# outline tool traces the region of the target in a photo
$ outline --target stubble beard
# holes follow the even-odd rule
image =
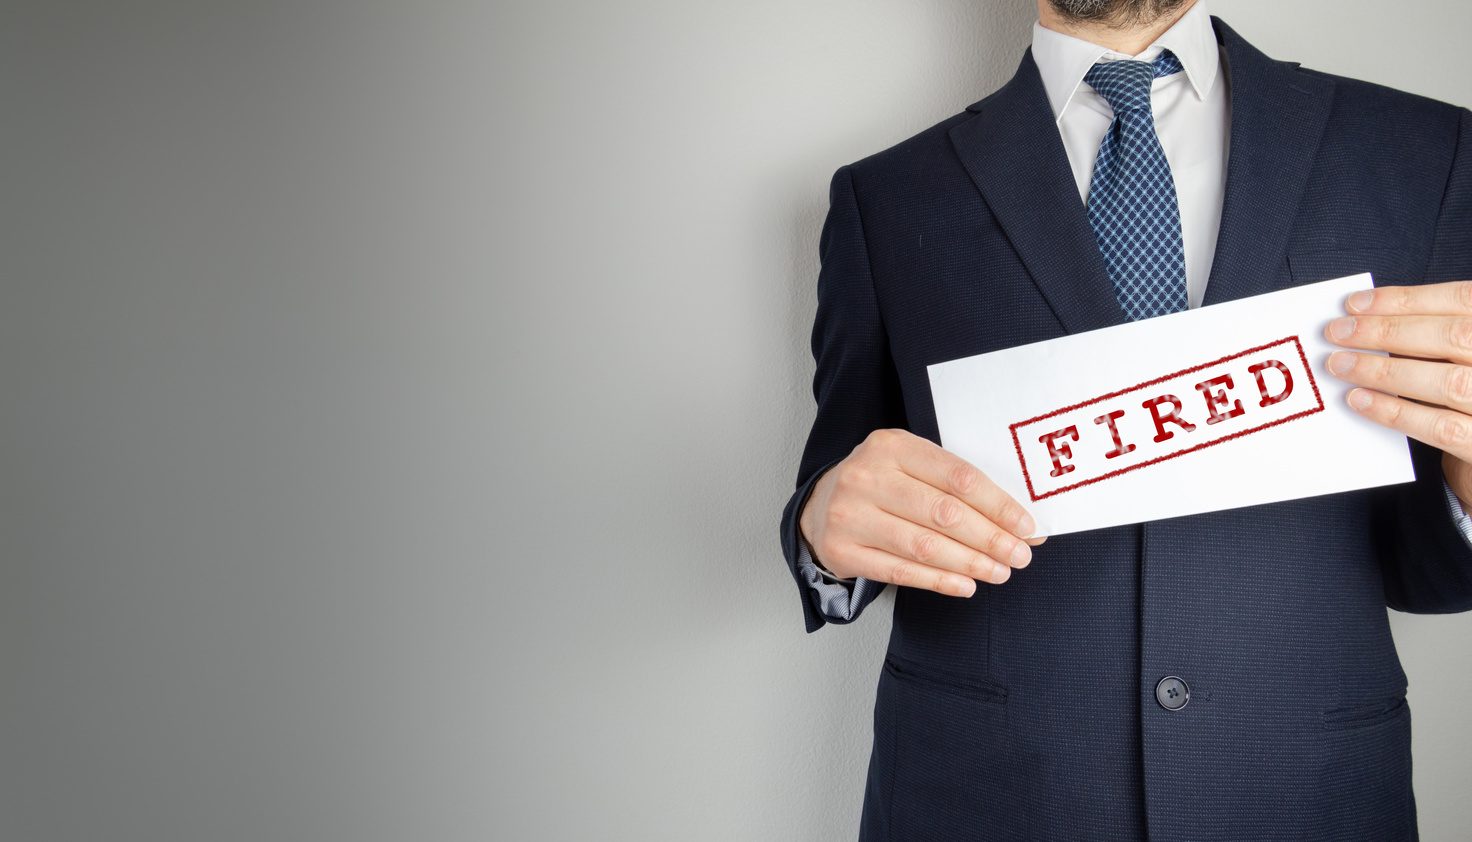
[[[1150,24],[1179,9],[1188,0],[1048,0],[1050,4],[1059,15],[1072,22],[1103,24],[1111,27],[1126,28]]]

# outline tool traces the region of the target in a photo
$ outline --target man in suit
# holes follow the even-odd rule
[[[892,631],[878,682],[861,839],[1400,840],[1416,838],[1405,683],[1384,610],[1448,612],[1472,609],[1472,528],[1460,500],[1472,499],[1472,283],[1472,200],[1472,112],[1434,101],[1270,59],[1192,0],[1039,0],[1039,22],[1014,78],[993,94],[911,139],[836,171],[823,232],[814,343],[817,413],[782,525],[782,546],[800,591],[808,630],[853,620],[888,583],[897,585]],[[1325,333],[1344,348],[1391,351],[1392,358],[1337,351],[1326,365],[1350,383],[1353,410],[1411,436],[1416,482],[1056,537],[1044,543],[1027,511],[976,469],[941,448],[925,372],[928,364],[1363,271],[1390,285],[1350,298]]]

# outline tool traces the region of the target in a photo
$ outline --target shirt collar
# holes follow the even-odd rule
[[[1152,61],[1165,49],[1171,50],[1179,60],[1198,97],[1204,99],[1209,93],[1218,76],[1219,62],[1218,46],[1205,0],[1198,0],[1183,16],[1148,47],[1136,56],[1127,56],[1093,43],[1046,28],[1036,21],[1033,26],[1032,50],[1055,120],[1060,120],[1090,68],[1102,60],[1132,59]]]

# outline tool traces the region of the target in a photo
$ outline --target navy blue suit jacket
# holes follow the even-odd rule
[[[1448,517],[1438,452],[1414,442],[1415,483],[1054,537],[1002,587],[983,584],[971,600],[897,588],[891,636],[879,676],[861,838],[866,840],[1159,839],[1222,840],[1402,840],[1416,837],[1405,682],[1384,609],[1449,613],[1472,608],[1472,552]],[[815,479],[876,428],[901,427],[938,442],[926,365],[1125,322],[1091,231],[1030,52],[1006,86],[949,119],[885,151],[837,170],[822,239],[814,352],[818,411],[780,531],[790,567],[797,556],[797,515]],[[1232,122],[1223,218],[1204,305],[1367,270],[1384,284],[1472,278],[1472,115],[1466,109],[1269,59],[1214,18],[1229,72]],[[1192,701],[1176,712],[1155,703],[1154,686],[1167,674],[1189,682]],[[826,621],[794,568],[809,632]]]

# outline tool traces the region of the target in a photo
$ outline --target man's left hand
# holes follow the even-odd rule
[[[1331,354],[1327,363],[1330,373],[1358,386],[1347,394],[1348,404],[1361,415],[1441,450],[1444,477],[1465,507],[1472,498],[1472,282],[1460,281],[1420,286],[1390,286],[1357,292],[1346,298],[1345,309],[1350,315],[1332,320],[1325,329],[1326,339],[1345,347],[1389,352],[1390,357],[1339,350]]]

